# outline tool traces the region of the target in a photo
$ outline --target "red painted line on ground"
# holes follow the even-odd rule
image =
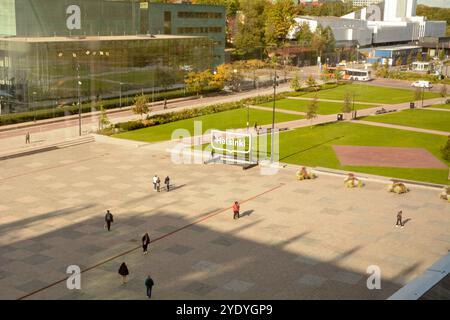
[[[214,217],[232,208],[233,207],[229,206],[218,210],[206,216],[196,220],[171,232],[165,234],[151,241],[150,244],[158,241],[168,237],[197,224]],[[133,248],[114,256],[100,262],[96,264],[81,271],[81,273],[85,273],[120,257],[124,256],[137,250],[141,248],[141,245]],[[42,288],[36,290],[32,292],[21,297],[17,298],[17,300],[22,300],[55,286],[66,281],[70,277],[65,277],[65,278],[50,284]],[[249,202],[255,199],[278,189],[282,187],[285,184],[281,184],[244,200],[240,201],[241,204]]]

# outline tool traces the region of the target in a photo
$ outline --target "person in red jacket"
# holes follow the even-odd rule
[[[240,208],[239,204],[236,200],[232,208],[233,209],[233,213],[234,213],[233,219],[240,218],[239,216],[239,212]]]

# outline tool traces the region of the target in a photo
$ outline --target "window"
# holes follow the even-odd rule
[[[190,19],[188,18],[201,19],[220,19],[223,17],[222,13],[218,12],[178,12],[178,18],[185,18]]]
[[[164,14],[164,34],[171,34],[172,32],[172,16],[170,11],[165,11]]]

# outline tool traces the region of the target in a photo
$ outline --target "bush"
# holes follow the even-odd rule
[[[78,105],[71,105],[62,107],[37,109],[36,111],[30,111],[17,113],[13,113],[4,115],[0,115],[0,126],[25,122],[36,120],[42,120],[78,114]],[[173,90],[171,91],[156,93],[153,96],[154,101],[161,101],[165,99],[173,99],[185,97],[184,90]],[[108,110],[118,108],[121,106],[120,99],[110,99],[102,101],[103,108]],[[93,106],[96,105],[92,102],[82,103],[82,113],[87,113],[97,111]],[[135,98],[135,96],[128,97],[122,97],[122,107],[132,105]],[[152,97],[151,93],[144,96],[151,102]],[[205,93],[213,92],[217,90],[207,89]]]
[[[162,114],[155,115],[151,116],[147,116],[146,120],[142,121],[130,121],[117,124],[113,127],[117,129],[121,132],[130,131],[144,128],[168,123],[188,119],[205,115],[217,113],[236,109],[241,108],[245,106],[243,102],[231,102],[233,103],[228,103],[208,106],[203,108],[188,109],[177,112],[173,112]],[[105,130],[100,133],[107,135],[114,133],[114,130]]]
[[[444,159],[446,160],[450,160],[450,137],[449,135],[448,142],[447,140],[446,145],[441,148],[441,152]]]
[[[116,128],[117,128],[121,131],[130,131],[140,129],[146,127],[146,126],[142,121],[138,120],[134,121],[130,121],[116,124],[115,127]]]

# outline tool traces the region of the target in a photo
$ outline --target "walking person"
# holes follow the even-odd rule
[[[156,185],[157,192],[160,192],[161,182],[160,178],[158,177],[157,176]]]
[[[157,190],[157,182],[158,178],[156,174],[155,174],[152,180],[155,193]]]
[[[170,190],[170,180],[169,176],[166,176],[164,183],[165,183],[167,192],[171,191]]]
[[[27,132],[26,135],[26,144],[30,144],[30,132]]]
[[[238,219],[240,218],[239,214],[240,206],[238,202],[239,201],[235,201],[232,208],[233,210],[233,219]]]
[[[397,227],[400,225],[402,229],[404,226],[404,224],[402,218],[402,210],[400,210],[397,214],[396,228]]]
[[[120,266],[120,267],[118,271],[119,275],[122,276],[122,284],[125,284],[126,282],[126,278],[129,274],[129,271],[127,266],[124,261]]]
[[[145,256],[148,252],[148,246],[150,243],[150,238],[147,232],[142,238],[143,255],[144,254]]]
[[[114,222],[112,212],[111,214],[110,210],[107,210],[107,212],[105,216],[105,227],[106,227],[109,232],[111,228],[111,223],[113,223]]]
[[[164,101],[164,107],[162,108],[167,109],[167,98],[165,98]]]
[[[149,274],[146,280],[145,279],[146,293],[149,299],[151,298],[152,292],[152,288],[154,284],[154,282],[150,275]]]

